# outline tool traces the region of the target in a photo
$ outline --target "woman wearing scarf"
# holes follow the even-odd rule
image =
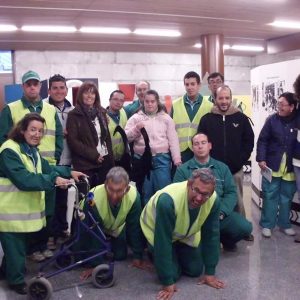
[[[95,84],[91,82],[85,82],[80,86],[78,93],[76,106],[69,114],[66,126],[67,134],[67,141],[71,152],[72,160],[72,164],[74,168],[83,172],[88,175],[91,187],[104,183],[107,173],[114,164],[113,160],[111,140],[108,129],[106,111],[101,106],[99,93]]]
[[[285,234],[291,236],[295,235],[295,231],[291,227],[289,218],[291,205],[296,189],[295,178],[293,171],[292,158],[297,132],[295,129],[296,125],[296,101],[293,93],[286,92],[280,95],[277,104],[278,111],[267,119],[260,133],[257,143],[257,154],[256,159],[262,172],[272,172],[271,183],[264,175],[262,179],[263,202],[260,223],[262,230],[263,237],[271,237],[273,228],[277,225]]]
[[[174,165],[177,166],[181,164],[181,160],[178,137],[175,128],[175,123],[171,118],[164,110],[162,105],[159,100],[159,94],[154,90],[149,90],[146,94],[143,106],[141,110],[130,118],[127,123],[125,129],[129,142],[133,142],[134,157],[140,159],[145,151],[145,141],[140,129],[145,128],[149,138],[150,148],[152,155],[152,168],[149,175],[145,177],[143,185],[142,197],[144,206],[154,193],[171,183],[171,161],[173,160]]]

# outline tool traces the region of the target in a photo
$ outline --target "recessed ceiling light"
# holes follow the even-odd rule
[[[202,46],[202,44],[200,43],[196,43],[193,47],[197,48],[201,48]]]
[[[3,32],[8,31],[8,32],[12,31],[16,31],[18,29],[15,25],[1,24],[0,25],[0,32]]]
[[[141,35],[155,36],[172,37],[177,37],[181,36],[181,33],[179,31],[175,30],[156,29],[137,29],[133,32],[136,34]]]
[[[264,47],[260,46],[256,46],[244,45],[235,45],[231,46],[232,51],[233,50],[246,51],[253,51],[257,52],[264,51]]]
[[[88,33],[92,33],[109,34],[127,34],[131,33],[131,30],[127,28],[108,27],[107,27],[82,27],[78,30],[81,32]]]
[[[78,30],[73,26],[55,26],[57,25],[51,26],[47,26],[39,25],[41,26],[31,25],[33,26],[26,25],[21,28],[23,31],[38,32],[47,32],[64,33],[68,33],[75,32]]]
[[[300,22],[284,21],[275,21],[269,24],[269,25],[282,28],[299,29],[300,29]]]

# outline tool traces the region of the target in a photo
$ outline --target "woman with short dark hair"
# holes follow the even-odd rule
[[[297,131],[295,130],[296,122],[296,100],[293,93],[286,92],[280,95],[277,104],[278,112],[268,117],[259,135],[257,143],[257,154],[256,159],[262,172],[271,172],[271,180],[266,178],[269,176],[263,176],[262,181],[262,186],[263,200],[260,224],[262,228],[262,235],[265,237],[271,237],[273,228],[277,225],[285,234],[290,236],[295,235],[295,231],[291,228],[291,224],[289,218],[292,200],[296,190],[295,178],[293,170],[292,160]]]
[[[2,144],[0,151],[0,239],[4,254],[0,270],[0,277],[6,278],[11,289],[15,290],[18,294],[27,294],[27,287],[24,281],[26,250],[26,245],[32,232],[38,232],[46,225],[45,212],[45,191],[55,190],[55,186],[65,186],[69,184],[70,180],[64,178],[72,177],[77,181],[79,176],[85,175],[81,172],[71,171],[70,167],[53,166],[40,156],[37,148],[44,134],[44,129],[45,119],[37,113],[29,113],[19,122],[9,135],[7,141]]]

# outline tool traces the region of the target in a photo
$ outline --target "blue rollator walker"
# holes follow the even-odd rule
[[[39,271],[39,275],[31,279],[28,283],[28,298],[36,300],[46,300],[50,299],[53,293],[52,285],[48,279],[61,273],[70,270],[88,262],[96,258],[104,257],[107,263],[96,266],[92,273],[92,281],[96,288],[106,288],[111,287],[114,283],[114,279],[113,275],[114,269],[114,260],[110,242],[101,229],[91,212],[91,208],[94,204],[94,194],[89,191],[90,187],[87,179],[85,178],[77,184],[86,184],[86,190],[84,194],[80,193],[76,184],[70,184],[69,187],[74,187],[76,194],[74,210],[74,217],[73,224],[74,231],[70,239],[61,245],[59,251],[50,259],[41,265]],[[72,251],[72,247],[79,241],[81,229],[85,229],[85,234],[90,234],[92,238],[97,239],[104,248],[100,252],[92,251]],[[58,270],[46,273],[44,269],[54,262]],[[86,215],[81,208],[82,201],[84,201],[88,208],[87,215]],[[75,257],[81,257],[83,254],[86,258],[75,261]],[[87,225],[86,218],[91,222],[91,226]],[[81,202],[79,198],[83,198]]]

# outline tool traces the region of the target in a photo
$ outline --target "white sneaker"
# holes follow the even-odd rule
[[[286,235],[291,236],[295,236],[296,234],[296,233],[293,228],[285,228],[287,229],[283,229],[283,231]]]
[[[36,262],[40,262],[44,260],[45,260],[45,256],[39,251],[37,251],[28,256],[29,259]]]
[[[47,249],[43,251],[42,254],[45,258],[48,258],[53,257],[54,254],[53,251],[52,251],[48,249]]]
[[[56,243],[54,237],[49,237],[47,244],[47,248],[50,250],[56,250]]]
[[[267,228],[263,228],[262,231],[262,235],[265,237],[270,238],[272,234],[271,230]]]

